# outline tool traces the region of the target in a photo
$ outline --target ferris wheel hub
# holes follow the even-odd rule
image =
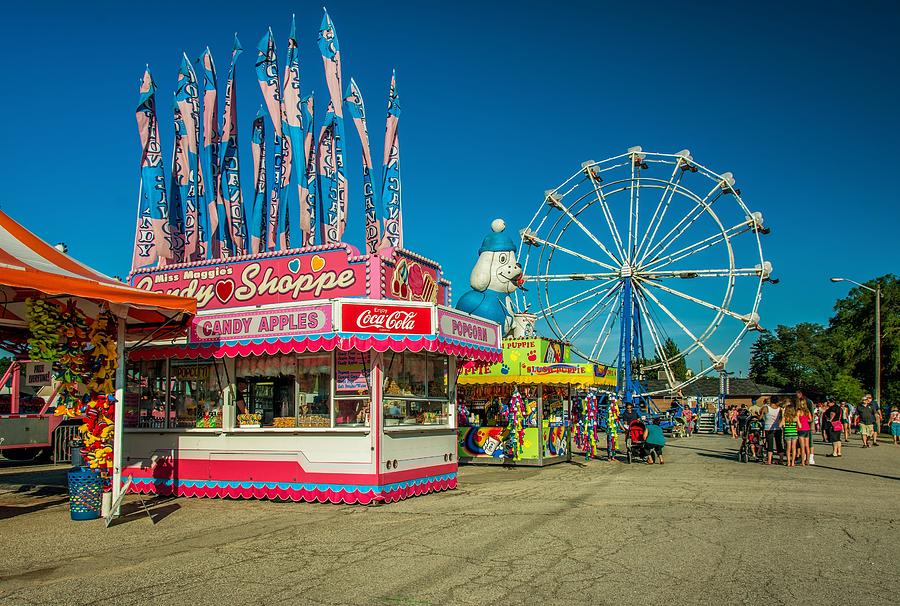
[[[624,263],[621,268],[619,273],[621,278],[628,278],[632,276],[634,272],[632,267],[629,263]]]

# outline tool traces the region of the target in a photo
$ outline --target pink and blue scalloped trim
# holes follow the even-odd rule
[[[252,339],[210,344],[189,344],[141,348],[131,353],[131,360],[156,359],[166,357],[179,359],[212,357],[217,358],[256,355],[266,355],[334,350],[334,349],[384,352],[390,350],[395,352],[410,351],[414,352],[425,351],[440,353],[478,361],[495,363],[502,360],[502,349],[466,343],[439,335],[364,335],[353,333],[326,333],[312,336],[294,336],[260,339]]]
[[[457,473],[454,472],[377,486],[367,486],[340,484],[203,480],[140,478],[133,478],[130,492],[194,497],[274,499],[339,504],[369,504],[375,502],[393,502],[433,492],[455,489],[457,485]]]

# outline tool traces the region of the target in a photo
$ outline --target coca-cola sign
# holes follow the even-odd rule
[[[353,332],[387,334],[432,334],[432,307],[366,303],[345,303],[341,307],[341,332]]]

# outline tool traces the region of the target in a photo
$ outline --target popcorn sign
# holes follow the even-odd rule
[[[457,341],[496,348],[500,348],[499,329],[497,324],[474,318],[470,316],[445,310],[438,309],[438,330],[441,335],[451,338]]]

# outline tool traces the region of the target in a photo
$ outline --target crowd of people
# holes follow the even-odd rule
[[[771,466],[777,454],[777,463],[789,467],[815,465],[813,437],[820,435],[823,442],[832,445],[827,457],[843,457],[842,444],[850,441],[852,433],[859,433],[862,448],[878,447],[879,431],[884,420],[883,411],[875,404],[871,395],[867,394],[859,404],[855,406],[829,398],[818,404],[813,403],[801,390],[792,397],[774,397],[766,399],[758,406],[734,405],[724,408],[722,412],[726,426],[733,438],[741,440],[741,454],[746,450],[758,458],[765,452],[764,463]],[[897,406],[891,406],[888,422],[894,445],[900,445],[900,411]]]

